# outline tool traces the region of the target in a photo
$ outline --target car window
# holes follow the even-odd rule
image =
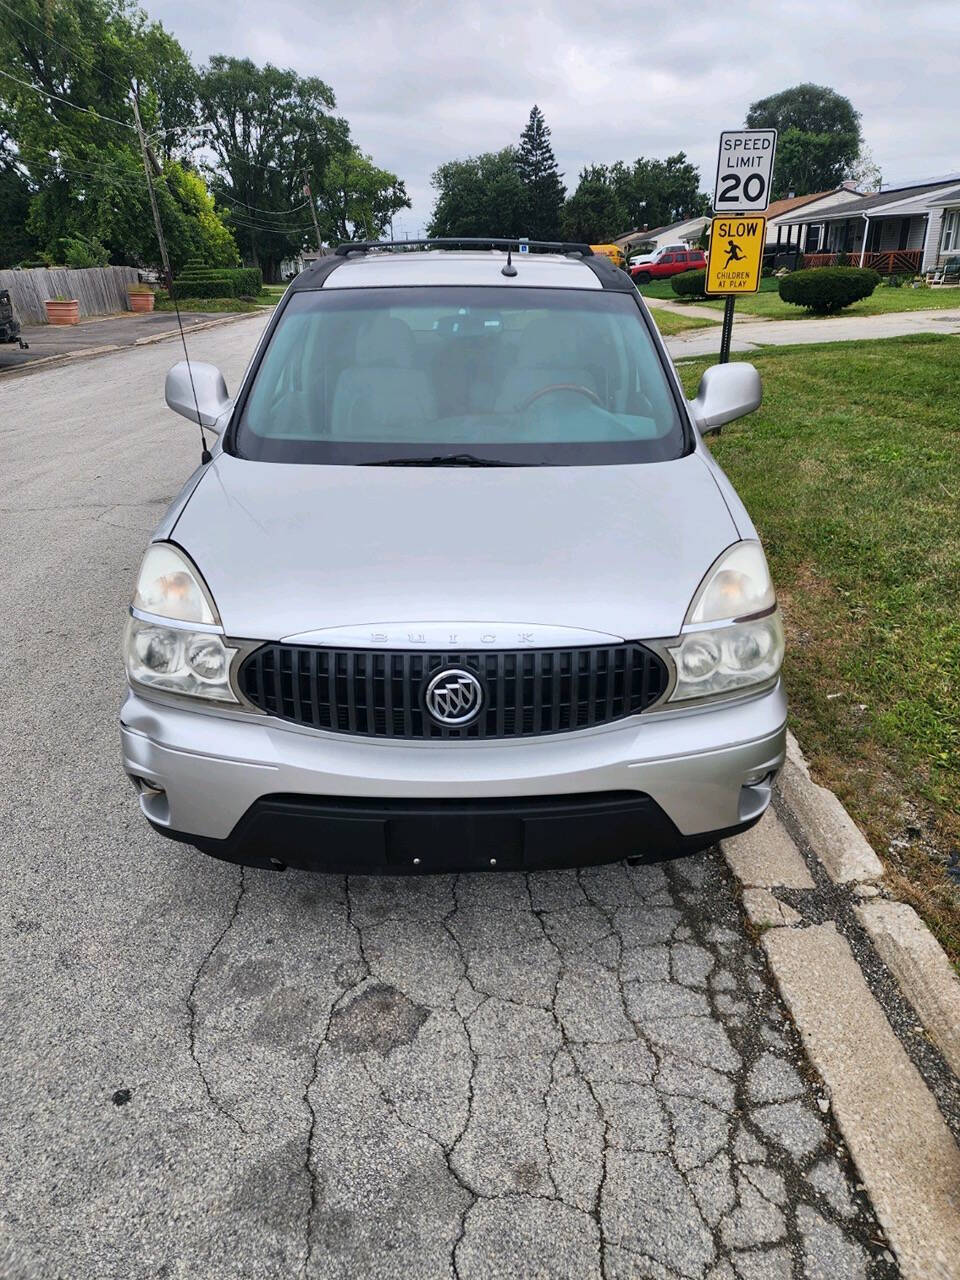
[[[582,464],[625,461],[653,461],[680,456],[687,443],[665,367],[634,295],[612,291],[450,286],[442,287],[297,291],[291,295],[272,334],[225,448],[243,458],[281,462],[356,463],[464,452],[504,462]]]
[[[664,254],[660,259],[661,264],[668,264],[674,261],[674,254]]]
[[[675,261],[678,263],[685,263],[688,259],[688,255],[685,253],[679,253],[675,255]]]

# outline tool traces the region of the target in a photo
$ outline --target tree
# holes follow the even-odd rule
[[[322,236],[332,240],[380,234],[396,209],[410,207],[403,184],[394,174],[375,167],[351,142],[347,122],[334,114],[335,98],[332,90],[323,80],[267,65],[258,68],[251,60],[216,55],[200,73],[198,92],[202,115],[210,127],[205,139],[215,158],[209,166],[214,194],[231,208],[230,218],[246,258],[263,269],[265,279],[276,280],[281,259],[294,255],[315,238],[304,192],[304,179],[310,183]]]
[[[36,245],[25,229],[30,206],[31,189],[27,178],[18,165],[8,129],[9,121],[0,105],[0,268],[15,265],[36,251]]]
[[[779,133],[772,194],[774,199],[831,189],[839,185],[859,156],[862,140],[859,114],[848,99],[828,87],[805,83],[752,103],[745,118],[748,128],[777,128]]]
[[[646,225],[662,225],[705,214],[709,209],[709,198],[699,191],[699,172],[682,151],[664,160],[639,158],[631,164],[617,161],[613,166],[589,165],[581,172],[578,186],[566,203],[563,216],[564,234],[569,238],[593,243],[609,241],[629,230]]]
[[[709,197],[700,192],[700,172],[688,159],[683,151],[662,160],[639,157],[631,166],[619,162],[612,167],[610,172],[624,220],[617,233],[643,226],[660,226],[709,213]]]
[[[865,192],[878,191],[882,184],[882,172],[869,147],[863,145],[856,160],[847,167],[846,180],[854,183],[858,190]]]
[[[522,134],[516,157],[516,165],[524,191],[523,214],[526,228],[525,233],[530,239],[555,240],[560,237],[560,227],[565,191],[550,141],[550,130],[538,106],[534,105]]]
[[[37,0],[19,0],[17,7],[0,6],[0,39],[10,71],[23,84],[0,80],[0,169],[15,172],[29,196],[24,226],[32,247],[52,260],[101,261],[104,250],[112,262],[158,264],[160,259],[130,104],[130,93],[136,92],[147,132],[171,140],[160,152],[171,157],[174,141],[195,123],[194,73],[188,57],[176,40],[125,0],[60,0],[56,5]],[[170,239],[219,244],[228,234],[208,201],[204,208],[206,231],[191,220],[199,216],[195,189],[181,181],[182,172],[170,158],[157,177],[158,196]]]
[[[327,227],[330,239],[345,241],[357,239],[377,239],[383,236],[395,213],[410,206],[404,184],[393,174],[376,166],[371,159],[354,147],[333,156],[327,166],[322,185],[323,198],[320,221],[322,229]]]
[[[525,194],[518,167],[516,150],[508,147],[498,152],[485,153],[465,160],[454,160],[440,166],[432,176],[431,183],[437,193],[431,220],[428,226],[428,235],[442,237],[518,237],[525,234]]]
[[[626,215],[611,169],[604,165],[590,165],[581,170],[577,187],[565,204],[562,216],[563,235],[566,239],[584,243],[606,243],[625,229]]]

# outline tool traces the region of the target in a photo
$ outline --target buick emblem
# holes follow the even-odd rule
[[[459,668],[447,668],[433,676],[426,687],[425,704],[428,712],[437,723],[446,726],[462,726],[472,721],[480,712],[483,702],[483,689],[477,677],[470,671]]]

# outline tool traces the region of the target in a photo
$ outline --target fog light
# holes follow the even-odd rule
[[[759,784],[772,777],[772,772],[768,766],[763,766],[756,769],[749,771],[745,776],[743,785],[750,786]]]
[[[131,781],[140,795],[148,797],[165,795],[165,789],[159,784],[138,775],[131,775]]]

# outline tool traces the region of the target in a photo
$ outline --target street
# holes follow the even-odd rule
[[[0,811],[3,990],[0,1275],[15,1280],[136,1280],[147,1277],[402,1277],[741,1280],[840,1280],[898,1275],[805,1059],[718,850],[666,866],[613,866],[574,872],[391,879],[243,871],[153,834],[119,765],[117,719],[124,683],[119,641],[135,573],[149,534],[200,457],[199,431],[164,407],[162,377],[181,352],[167,341],[8,378],[0,388],[3,700]],[[191,356],[219,364],[233,392],[265,319],[256,316],[190,337]]]

